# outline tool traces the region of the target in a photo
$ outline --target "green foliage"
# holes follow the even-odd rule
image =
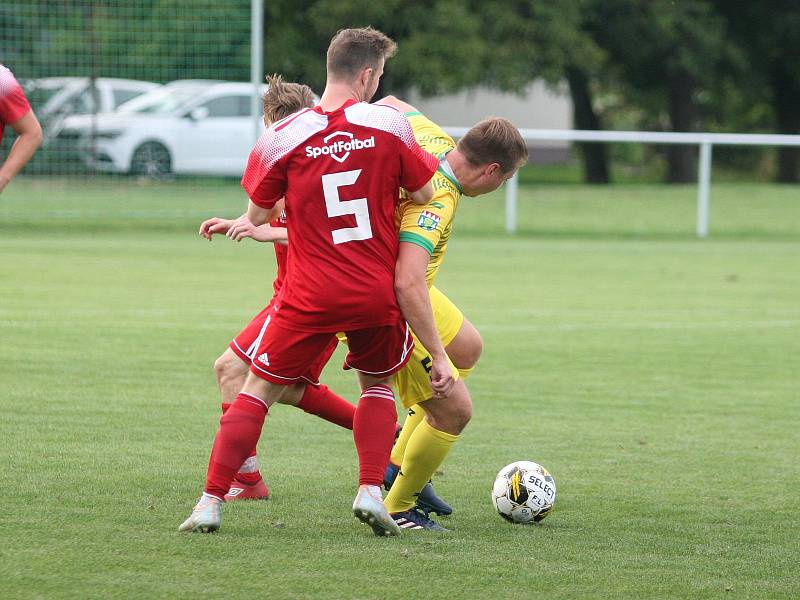
[[[267,3],[269,13],[266,24],[266,70],[282,72],[289,78],[308,82],[316,90],[321,92],[325,81],[325,53],[331,38],[340,28],[370,25],[384,32],[398,42],[399,48],[397,55],[387,63],[382,88],[391,93],[401,93],[414,86],[428,94],[457,90],[480,83],[484,76],[482,65],[488,42],[482,32],[480,20],[462,3],[455,0],[442,0],[432,3],[419,0],[404,2],[397,0],[378,3],[367,0],[324,0],[304,3],[301,10],[297,10],[297,2],[281,0]]]
[[[241,81],[249,79],[250,43],[250,0],[232,0],[222,3],[211,0],[140,0],[128,3],[116,0],[64,2],[29,2],[25,0],[12,0],[0,7],[1,60],[11,65],[22,79],[55,76],[118,77],[164,82],[176,79],[201,78]]]
[[[577,66],[590,72],[596,72],[604,62],[605,56],[604,52],[585,31],[587,12],[591,6],[590,0],[558,0],[551,2],[538,2],[534,0],[515,0],[511,2],[500,0],[490,0],[486,2],[476,2],[475,10],[480,12],[485,20],[487,37],[491,40],[489,51],[486,56],[486,82],[502,89],[521,90],[535,78],[541,78],[554,85],[562,84],[567,67]]]

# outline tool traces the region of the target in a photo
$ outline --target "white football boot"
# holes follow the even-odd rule
[[[190,532],[199,532],[208,533],[216,531],[220,528],[223,502],[219,499],[213,496],[203,494],[190,515],[179,527],[179,531]]]
[[[379,487],[375,486],[361,485],[359,488],[358,493],[353,504],[353,514],[363,523],[369,525],[377,536],[399,536],[401,531],[399,526],[385,508]]]

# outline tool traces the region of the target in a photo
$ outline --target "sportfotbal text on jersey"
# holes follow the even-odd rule
[[[375,148],[375,140],[374,136],[364,139],[354,138],[353,134],[349,132],[334,132],[323,138],[325,146],[305,146],[306,157],[315,158],[326,155],[341,163],[348,157],[351,151],[365,149]],[[335,138],[346,138],[344,139],[334,139]]]

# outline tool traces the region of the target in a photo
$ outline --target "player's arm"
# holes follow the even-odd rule
[[[0,168],[0,193],[19,172],[30,159],[42,142],[43,136],[40,123],[31,109],[23,116],[10,125],[18,136],[13,145],[5,161]]]
[[[430,254],[425,248],[411,242],[400,242],[395,278],[395,289],[399,305],[405,317],[418,339],[430,354],[432,359],[431,372],[431,385],[434,392],[443,396],[447,396],[455,382],[447,356],[436,327],[425,276]]]
[[[408,196],[414,203],[422,205],[427,203],[433,198],[433,191],[432,182],[428,181],[423,187],[415,191],[406,190]],[[389,95],[376,102],[378,104],[389,106],[402,113],[418,112],[414,106],[400,100],[394,96]]]
[[[434,192],[431,178],[423,187],[418,190],[413,192],[406,190],[408,197],[416,204],[423,205],[428,203],[433,197]]]
[[[288,240],[287,231],[285,227],[273,227],[268,224],[256,225],[250,222],[247,212],[236,219],[227,219],[215,217],[202,221],[198,234],[211,242],[213,234],[228,235],[232,229],[236,229],[235,236],[236,242],[248,237],[260,242],[269,242],[286,244]],[[271,222],[273,216],[284,210],[286,202],[281,198],[270,211],[268,218]]]
[[[247,212],[231,223],[225,235],[229,238],[237,242],[249,237],[255,239],[264,237],[257,241],[287,242],[286,228],[271,228],[267,223],[277,217],[280,213],[281,208],[277,204],[270,208],[261,207],[250,200]]]
[[[243,216],[233,222],[226,236],[233,240],[238,242],[244,239],[249,238],[259,242],[279,243],[286,245],[288,241],[287,229],[284,227],[274,227],[268,224],[257,226],[253,225],[246,216]]]
[[[287,230],[283,227],[277,227],[266,224],[258,226],[252,225],[247,218],[245,214],[236,219],[226,219],[214,217],[203,222],[200,227],[199,234],[207,240],[211,241],[214,234],[225,235],[233,228],[239,225],[244,225],[239,234],[236,241],[246,238],[250,238],[260,242],[266,242],[286,244],[288,241]]]
[[[392,95],[382,98],[375,103],[378,104],[390,106],[401,112],[405,114],[408,113],[419,112],[415,107],[403,101]]]

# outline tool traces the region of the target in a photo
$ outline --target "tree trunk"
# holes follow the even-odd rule
[[[585,130],[602,130],[599,117],[595,112],[592,105],[591,91],[586,73],[580,69],[571,66],[567,71],[567,75],[573,107],[574,128]],[[578,143],[582,158],[584,169],[584,182],[594,184],[606,184],[610,182],[606,144],[602,143]]]
[[[669,78],[669,113],[672,130],[678,132],[688,132],[693,130],[697,109],[693,98],[694,86],[693,80],[687,73],[677,73]],[[668,146],[668,169],[667,180],[671,183],[685,183],[695,181],[697,177],[695,167],[696,147],[676,144]]]
[[[785,63],[775,64],[771,78],[773,94],[773,106],[775,113],[778,132],[782,134],[800,134],[800,83],[788,73]],[[800,147],[785,147],[779,147],[778,154],[778,170],[776,176],[776,181],[782,183],[800,183]]]

